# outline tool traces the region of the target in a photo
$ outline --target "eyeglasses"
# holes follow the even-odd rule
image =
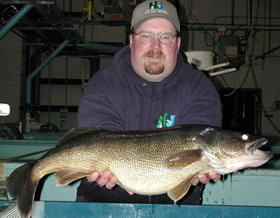
[[[167,45],[172,43],[175,37],[179,36],[176,34],[171,33],[167,32],[161,32],[157,34],[155,34],[151,32],[147,32],[143,31],[144,32],[136,33],[132,33],[135,35],[139,36],[139,41],[143,43],[149,44],[153,42],[155,38],[155,35],[157,35],[157,37],[162,44]]]

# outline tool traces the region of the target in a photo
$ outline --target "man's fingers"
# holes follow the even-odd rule
[[[192,185],[196,186],[199,182],[198,178],[195,178],[192,183]]]
[[[109,171],[104,171],[96,181],[99,185],[99,186],[103,187],[102,186],[106,185],[110,178],[111,174]]]
[[[208,174],[203,174],[203,173],[198,175],[198,177],[194,180],[192,184],[195,185],[197,185],[199,181],[200,182],[204,184],[205,184],[209,183],[211,179],[215,182],[217,182],[220,178],[221,177],[220,174],[215,173],[217,172],[211,172]]]
[[[107,189],[112,189],[117,183],[117,178],[114,176],[112,176],[110,171],[106,170],[101,174],[99,172],[95,171],[88,176],[86,177],[89,182],[93,182],[96,181],[99,185],[100,187],[105,186],[106,186]]]
[[[220,180],[220,176],[221,178],[220,174],[218,174],[215,172],[210,172],[209,174],[210,180],[211,178],[214,182],[218,182],[216,181]]]
[[[207,174],[199,174],[198,177],[199,181],[204,184],[207,184],[209,181],[210,180]]]
[[[100,175],[99,172],[95,171],[94,172],[90,174],[90,175],[86,177],[88,181],[89,182],[93,182],[97,180]]]
[[[115,176],[111,176],[106,184],[106,188],[108,189],[112,189],[116,184],[117,182],[117,178]]]

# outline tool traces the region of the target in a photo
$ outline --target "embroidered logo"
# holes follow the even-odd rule
[[[174,126],[175,122],[175,115],[170,115],[170,119],[166,119],[168,118],[168,113],[164,113],[163,117],[161,114],[160,116],[157,124],[157,128],[161,128],[170,127]]]
[[[149,5],[149,9],[162,9],[163,7],[163,2],[160,2],[160,4],[158,4],[158,1],[154,1],[156,2],[151,2]]]
[[[153,14],[158,13],[168,15],[168,14],[167,10],[165,10],[163,9],[164,5],[163,2],[153,1],[155,2],[151,2],[149,5],[149,9],[148,9],[144,11],[144,15],[149,14]]]

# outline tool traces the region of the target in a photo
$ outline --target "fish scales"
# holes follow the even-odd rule
[[[40,162],[34,170],[33,174],[41,177],[44,175],[55,172],[63,167],[86,171],[90,173],[94,170],[102,171],[109,170],[118,178],[120,185],[131,191],[141,194],[158,194],[165,193],[167,186],[172,187],[181,183],[185,178],[187,174],[177,174],[182,169],[167,169],[164,160],[168,158],[168,154],[178,152],[184,149],[194,147],[195,143],[183,135],[178,134],[178,132],[163,132],[159,135],[157,131],[154,133],[132,134],[128,137],[120,133],[94,134],[94,138],[89,136],[83,139],[83,146],[78,147],[80,140],[74,140],[67,146],[67,150],[63,150],[65,158],[62,159],[59,155],[61,151],[57,150],[55,154],[51,156],[47,154],[46,158],[42,158]],[[95,149],[94,152],[90,152],[91,147]],[[138,172],[137,175],[129,172]],[[85,158],[83,162],[79,161]],[[36,177],[36,180],[41,179]]]
[[[58,184],[63,185],[84,177],[96,170],[100,172],[108,170],[118,178],[118,184],[127,190],[138,194],[151,195],[166,193],[175,202],[181,199],[188,191],[193,181],[199,173],[205,173],[213,171],[223,174],[231,173],[237,170],[249,167],[257,167],[265,163],[273,156],[269,153],[258,150],[268,140],[241,133],[203,125],[191,125],[160,130],[138,131],[109,131],[97,129],[82,128],[69,131],[54,149],[50,151],[34,163],[29,163],[15,170],[8,178],[8,190],[12,196],[16,197],[22,217],[30,217],[33,199],[36,187],[41,178],[50,173],[56,173]]]

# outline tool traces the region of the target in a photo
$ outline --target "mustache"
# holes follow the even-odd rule
[[[144,57],[148,57],[159,56],[161,57],[164,56],[163,52],[161,51],[157,51],[151,50],[144,54]]]

